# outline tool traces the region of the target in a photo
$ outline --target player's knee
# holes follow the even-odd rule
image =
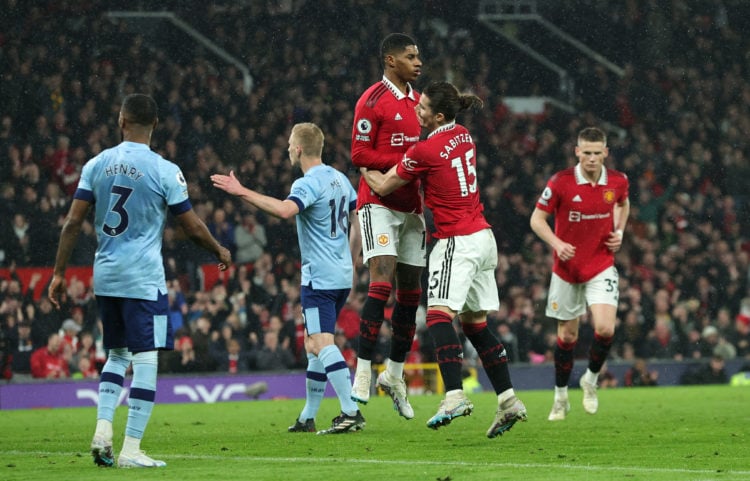
[[[369,268],[371,282],[391,282],[394,276],[396,265],[396,261],[395,257],[389,256],[378,256],[370,259],[368,264]]]
[[[558,338],[562,343],[567,344],[572,344],[577,342],[578,338],[578,333],[569,331],[562,331],[558,333]]]

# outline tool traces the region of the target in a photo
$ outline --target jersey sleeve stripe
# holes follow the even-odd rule
[[[298,197],[294,196],[290,196],[286,199],[293,201],[297,206],[300,212],[301,212],[305,209],[305,205],[304,204]]]
[[[171,205],[170,204],[169,209],[172,214],[176,216],[186,212],[193,208],[188,198],[187,199],[177,204]]]
[[[74,199],[77,199],[86,201],[90,203],[94,203],[94,199],[93,192],[85,189],[79,188],[77,188],[74,194]]]
[[[366,106],[369,108],[373,108],[377,102],[383,95],[388,89],[386,85],[381,83],[381,85],[374,89],[366,101]]]

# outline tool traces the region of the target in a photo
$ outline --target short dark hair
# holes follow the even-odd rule
[[[411,45],[417,45],[414,39],[408,35],[403,33],[391,33],[384,38],[381,44],[380,52],[382,60],[388,55],[401,52]]]
[[[460,93],[456,87],[451,83],[443,81],[437,81],[430,84],[423,90],[423,94],[429,99],[429,104],[433,114],[442,113],[447,121],[451,121],[455,119],[458,112],[475,107],[479,108],[483,106],[482,100],[474,94]]]
[[[158,118],[158,108],[156,103],[150,95],[136,93],[127,95],[123,101],[121,109],[122,114],[131,122],[145,126],[152,126]]]
[[[594,127],[587,127],[580,131],[577,141],[597,142],[601,142],[607,145],[607,137],[605,133],[601,129]]]

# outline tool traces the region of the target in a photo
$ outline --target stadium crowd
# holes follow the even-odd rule
[[[381,3],[367,0],[286,2],[163,2],[183,19],[251,68],[254,88],[246,95],[241,72],[152,18],[109,18],[100,2],[2,0],[0,22],[0,238],[0,320],[2,324],[2,378],[94,376],[104,360],[95,303],[88,278],[71,281],[62,311],[55,311],[47,299],[33,294],[41,274],[24,284],[15,272],[20,268],[53,266],[57,239],[84,162],[102,150],[120,142],[116,114],[124,94],[144,91],[160,101],[160,118],[151,147],[180,166],[188,180],[192,203],[218,240],[231,249],[238,264],[216,280],[203,266],[214,261],[187,241],[173,225],[165,230],[164,254],[177,348],[160,359],[162,372],[240,371],[303,368],[305,360],[294,223],[271,218],[213,189],[208,175],[234,170],[247,186],[283,199],[297,173],[289,165],[285,146],[290,126],[299,121],[315,121],[326,134],[324,161],[358,179],[349,157],[353,107],[359,94],[381,75],[376,43],[389,31],[404,31],[416,37],[426,66],[417,90],[429,80],[447,79],[483,98],[486,108],[461,119],[477,139],[485,213],[495,231],[500,253],[497,280],[502,308],[489,317],[514,362],[551,362],[556,324],[543,316],[551,253],[529,230],[529,216],[549,174],[574,163],[575,134],[585,125],[604,125],[609,131],[610,165],[629,175],[632,211],[622,250],[617,254],[621,296],[612,360],[750,358],[750,202],[745,185],[750,177],[750,63],[728,52],[750,51],[742,2],[675,0],[664,8],[636,0],[611,5],[600,2],[567,2],[550,18],[568,32],[600,47],[604,55],[625,68],[621,78],[581,57],[570,60],[577,75],[573,114],[550,106],[536,114],[515,114],[503,100],[509,96],[543,94],[545,86],[535,82],[538,70],[518,60],[521,54],[475,22],[475,3],[456,5],[448,1]],[[340,318],[337,340],[353,360],[361,304],[369,279],[359,259],[357,285]],[[97,240],[90,224],[85,227],[70,264],[90,266]],[[431,343],[420,327],[409,361],[432,360]],[[597,28],[592,30],[570,21],[582,7]],[[583,320],[579,345],[586,345],[593,329]],[[388,329],[384,323],[381,355],[387,357]]]

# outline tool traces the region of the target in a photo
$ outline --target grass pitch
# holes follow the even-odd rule
[[[361,409],[368,423],[364,431],[350,434],[322,436],[285,432],[303,407],[304,400],[253,401],[209,404],[157,405],[141,447],[154,457],[167,461],[167,468],[151,469],[98,468],[92,462],[88,449],[95,422],[95,408],[4,411],[0,416],[0,479],[9,481],[49,479],[60,480],[302,480],[306,481],[411,480],[457,481],[462,480],[731,480],[750,479],[750,389],[724,386],[693,387],[625,388],[601,390],[599,414],[587,415],[581,407],[581,390],[570,390],[572,410],[565,421],[553,423],[546,420],[552,401],[552,390],[518,392],[529,412],[529,422],[519,423],[504,436],[489,440],[484,435],[494,416],[497,401],[493,393],[471,394],[476,409],[472,416],[455,419],[452,424],[434,432],[424,425],[437,408],[439,396],[416,396],[411,399],[417,418],[408,422],[397,415],[387,397],[376,397]],[[338,401],[326,397],[317,420],[318,429],[327,428],[338,411]],[[119,407],[115,423],[115,452],[120,449],[126,416],[126,407]]]

